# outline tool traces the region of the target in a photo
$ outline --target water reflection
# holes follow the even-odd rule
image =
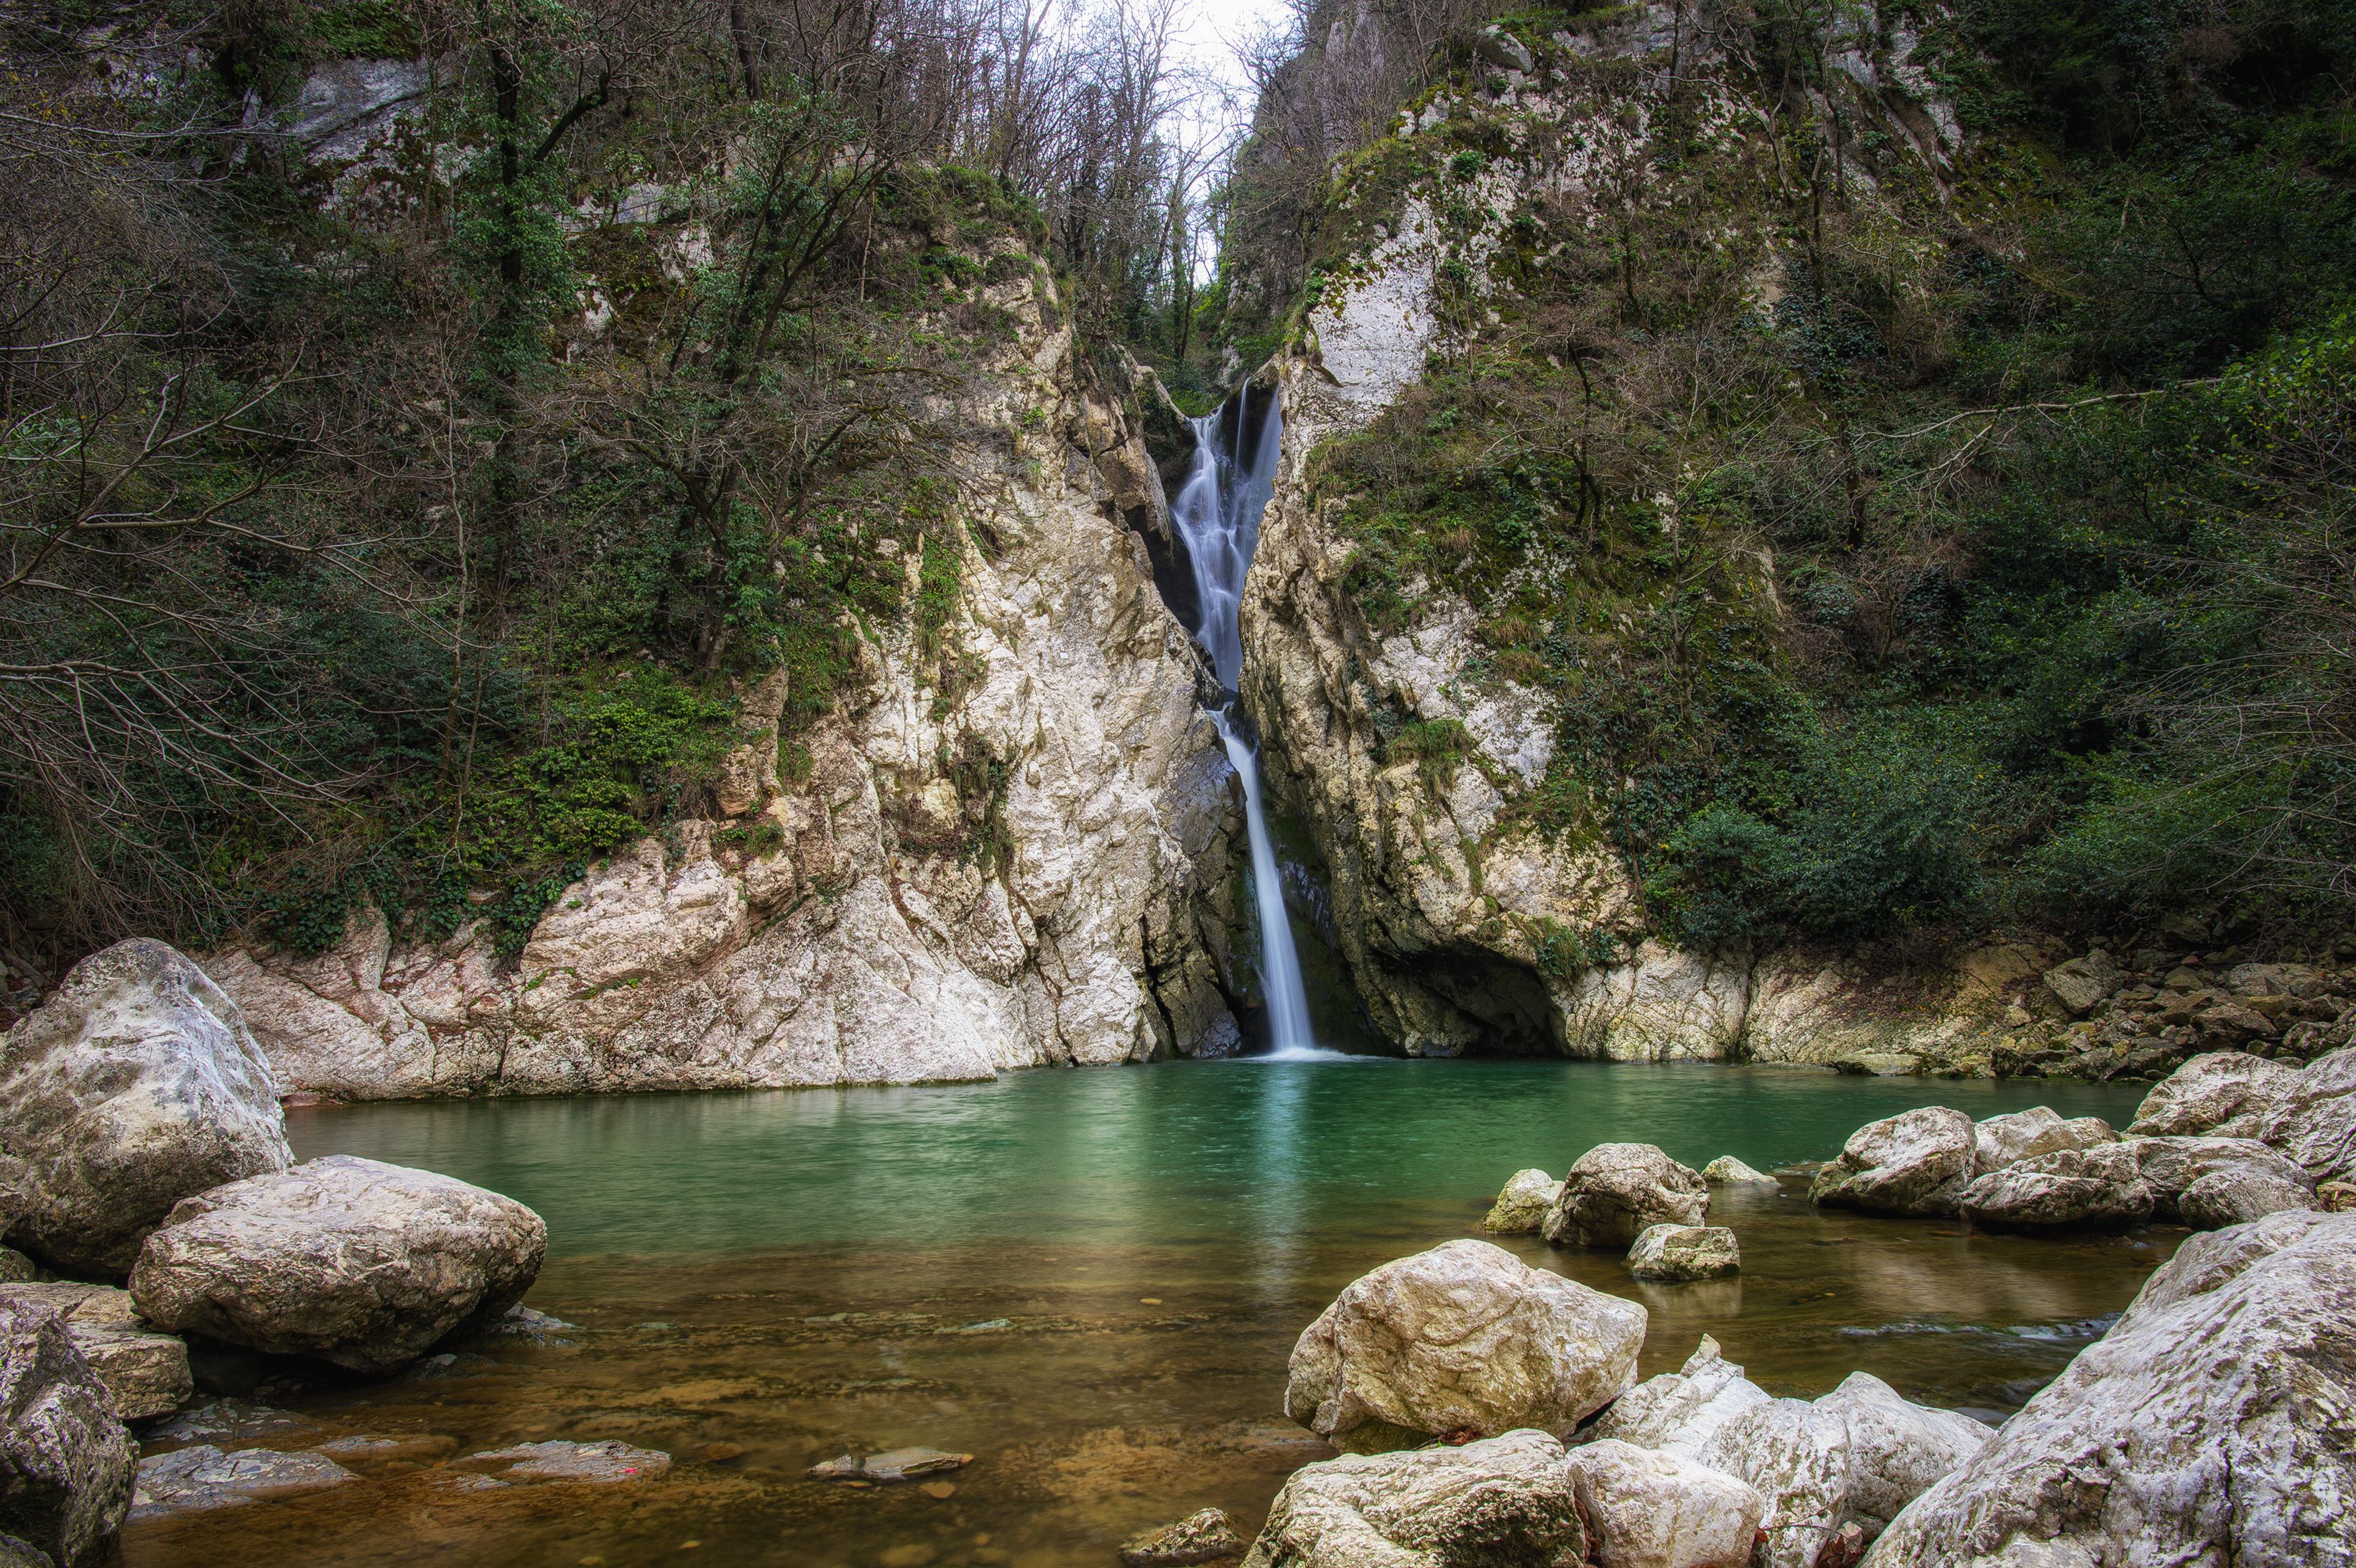
[[[453,1454],[551,1437],[621,1438],[677,1455],[674,1476],[653,1487],[460,1492],[438,1464],[375,1466],[361,1484],[311,1497],[134,1528],[125,1543],[131,1568],[246,1562],[401,1568],[442,1562],[544,1564],[675,1563],[687,1540],[708,1561],[842,1568],[1101,1568],[1124,1533],[1215,1503],[1253,1529],[1286,1473],[1325,1451],[1280,1415],[1286,1361],[1299,1330],[1354,1276],[1387,1259],[1469,1233],[1506,1175],[1531,1163],[1558,1171],[1595,1141],[1651,1140],[1694,1165],[1729,1151],[1761,1167],[1830,1153],[1858,1122],[1934,1099],[1985,1115],[2048,1099],[2067,1114],[2126,1115],[2133,1096],[2094,1088],[1864,1080],[1730,1069],[1633,1069],[1583,1064],[1382,1062],[1040,1072],[970,1088],[395,1106],[296,1113],[291,1130],[302,1155],[351,1151],[443,1170],[519,1195],[550,1219],[552,1259],[530,1301],[581,1326],[572,1348],[502,1350],[432,1380],[276,1391],[313,1428],[272,1444],[298,1448],[342,1433],[417,1433]],[[1796,1181],[1781,1189],[1719,1189],[1714,1215],[1741,1238],[1743,1275],[1689,1286],[1637,1285],[1619,1258],[1510,1239],[1519,1256],[1647,1305],[1646,1375],[1676,1366],[1708,1331],[1772,1390],[1813,1395],[1862,1367],[1919,1399],[1995,1412],[2015,1407],[2083,1344],[2174,1243],[2173,1233],[2058,1240],[1963,1234],[1959,1228],[1812,1211]],[[844,1491],[801,1478],[819,1457],[918,1443],[976,1454],[947,1495]]]

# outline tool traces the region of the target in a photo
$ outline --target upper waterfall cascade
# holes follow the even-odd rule
[[[1201,621],[1194,628],[1229,699],[1212,715],[1243,785],[1256,908],[1261,936],[1260,970],[1276,1058],[1329,1057],[1314,1046],[1301,973],[1266,815],[1256,749],[1234,715],[1242,671],[1240,605],[1262,515],[1272,493],[1280,447],[1281,414],[1273,389],[1255,438],[1248,385],[1236,404],[1233,448],[1225,431],[1222,410],[1191,422],[1196,442],[1191,469],[1170,506],[1173,523],[1185,545],[1197,590]],[[1249,442],[1249,454],[1239,461],[1235,449]]]

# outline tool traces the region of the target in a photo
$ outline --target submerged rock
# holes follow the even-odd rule
[[[1629,1252],[1628,1262],[1632,1274],[1642,1281],[1680,1282],[1724,1277],[1740,1273],[1740,1252],[1735,1232],[1728,1228],[1665,1224],[1651,1226],[1640,1234]]]
[[[133,1265],[143,1239],[180,1200],[225,1182],[285,1169],[291,1163],[274,1077],[237,1006],[192,961],[162,942],[133,939],[82,960],[53,995],[0,1039],[0,1188],[8,1188],[6,1240],[62,1272],[119,1277]]]
[[[1500,1192],[1483,1222],[1483,1230],[1498,1233],[1526,1233],[1538,1231],[1563,1185],[1541,1169],[1530,1168],[1515,1173]]]
[[[1572,1449],[1568,1462],[1577,1499],[1592,1530],[1591,1558],[1601,1568],[1744,1568],[1767,1503],[1755,1488],[1740,1479],[1678,1455],[1608,1438]]]
[[[602,1484],[660,1478],[672,1467],[669,1455],[661,1451],[639,1448],[616,1441],[590,1442],[553,1440],[519,1444],[467,1455],[465,1465],[496,1467],[489,1473],[507,1482],[583,1482]]]
[[[351,1472],[322,1454],[252,1449],[226,1453],[209,1444],[198,1444],[141,1460],[130,1517],[135,1521],[177,1513],[235,1507],[329,1488],[359,1478]]]
[[[311,1356],[365,1373],[394,1372],[461,1327],[504,1314],[535,1280],[545,1251],[546,1229],[537,1214],[513,1200],[444,1176],[350,1156],[328,1156],[284,1173],[230,1184],[182,1203],[146,1243],[132,1277],[132,1292],[143,1315],[166,1328],[203,1334],[267,1353]]]
[[[1664,1223],[1691,1226],[1702,1225],[1708,1208],[1708,1189],[1699,1174],[1674,1160],[1653,1144],[1620,1143],[1596,1145],[1574,1162],[1543,1225],[1547,1240],[1563,1244],[1624,1249],[1648,1226]]]
[[[1780,1184],[1775,1177],[1754,1168],[1731,1155],[1719,1156],[1705,1166],[1700,1173],[1705,1182],[1711,1185],[1760,1185],[1780,1188]]]
[[[1871,1552],[1872,1568],[2016,1568],[2024,1564],[2234,1563],[2237,1568],[2306,1568],[2349,1562],[2356,1528],[2356,1453],[2345,1435],[2356,1401],[2356,1363],[2349,1356],[2349,1325],[2356,1320],[2356,1217],[2291,1211],[2191,1239],[2149,1280],[2117,1324],[2015,1414],[1979,1453],[1903,1509]]]
[[[1244,1568],[1574,1568],[1586,1554],[1587,1539],[1562,1444],[1546,1433],[1523,1430],[1462,1445],[1374,1455],[1354,1455],[1305,1466],[1286,1481],[1245,1562]]]
[[[1633,1383],[1647,1317],[1645,1308],[1527,1265],[1490,1243],[1464,1239],[1384,1265],[1355,1282],[1301,1334],[1290,1359],[1285,1413],[1344,1451],[1366,1452],[1411,1446],[1436,1435],[1499,1434],[1523,1426],[1564,1434]]]
[[[974,1455],[926,1447],[903,1447],[862,1457],[850,1453],[809,1467],[806,1474],[813,1479],[870,1482],[886,1484],[908,1481],[952,1471],[970,1463]]]
[[[1925,1107],[1865,1125],[1850,1136],[1839,1158],[1820,1169],[1811,1187],[1811,1199],[1819,1204],[1899,1214],[1940,1217],[1955,1215],[1961,1193],[1973,1176],[1977,1128],[1965,1112],[1943,1107]]]
[[[1248,1547],[1222,1509],[1207,1507],[1173,1523],[1130,1537],[1119,1548],[1119,1559],[1125,1568],[1188,1568],[1240,1555]]]
[[[51,1309],[32,1303],[0,1301],[0,1536],[14,1537],[66,1568],[98,1563],[108,1556],[131,1501],[134,1459],[132,1445],[103,1383],[74,1348],[66,1325]]]

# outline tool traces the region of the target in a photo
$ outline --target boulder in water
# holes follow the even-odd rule
[[[1463,1239],[1386,1265],[1353,1283],[1301,1336],[1291,1357],[1284,1405],[1288,1415],[1344,1451],[1373,1452],[1415,1445],[1435,1436],[1494,1434],[1523,1426],[1564,1434],[1633,1383],[1647,1316],[1644,1307],[1525,1264],[1491,1243]]]
[[[1740,1273],[1740,1252],[1735,1232],[1729,1228],[1662,1224],[1649,1227],[1637,1237],[1628,1254],[1629,1270],[1636,1279],[1658,1282],[1682,1282],[1725,1277]]]
[[[1592,1561],[1601,1568],[1745,1568],[1766,1504],[1757,1490],[1742,1480],[1675,1455],[1606,1438],[1571,1449],[1569,1464],[1576,1497],[1593,1532]]]
[[[238,1507],[329,1488],[359,1478],[351,1472],[324,1455],[255,1449],[227,1453],[209,1444],[198,1444],[147,1457],[139,1464],[131,1519],[145,1520],[177,1513]]]
[[[2148,1219],[2158,1206],[2158,1195],[2143,1177],[2135,1148],[2123,1143],[2087,1150],[2066,1149],[2020,1161],[1976,1178],[1965,1188],[1958,1202],[1961,1213],[1976,1223],[1997,1228],[2052,1229],[2123,1225]]]
[[[1780,1182],[1773,1176],[1752,1167],[1730,1154],[1715,1158],[1700,1173],[1705,1182],[1710,1185],[1756,1185],[1780,1188]]]
[[[2308,1568],[2350,1562],[2356,1535],[2356,1450],[2346,1438],[2356,1391],[2348,1326],[2356,1320],[2356,1218],[2297,1209],[2190,1239],[2151,1277],[2118,1323],[2013,1416],[1973,1458],[1912,1500],[1873,1547],[1873,1568],[2019,1568],[2026,1564],[2234,1563],[2237,1568]]]
[[[1975,1125],[1975,1175],[1983,1176],[2027,1159],[2067,1149],[2081,1149],[2118,1141],[2118,1134],[2107,1122],[2094,1117],[2065,1119],[2049,1107],[2042,1106],[1983,1120]]]
[[[1500,1192],[1483,1222],[1483,1230],[1497,1233],[1529,1233],[1538,1231],[1562,1185],[1542,1169],[1530,1168],[1515,1173]]]
[[[1542,1228],[1547,1240],[1563,1245],[1626,1249],[1642,1230],[1654,1224],[1702,1225],[1710,1197],[1701,1176],[1648,1144],[1601,1144],[1587,1151],[1570,1168]]]
[[[2211,1171],[2194,1179],[2178,1197],[2176,1207],[2180,1222],[2197,1230],[2212,1230],[2254,1221],[2279,1211],[2319,1208],[2323,1207],[2317,1194],[2278,1175],[2243,1165]]]
[[[1547,1433],[1521,1430],[1462,1445],[1372,1455],[1354,1455],[1305,1466],[1285,1482],[1243,1568],[1569,1568],[1584,1560],[1588,1542],[1562,1444]]]
[[[538,1273],[547,1242],[544,1223],[520,1203],[446,1176],[351,1156],[328,1156],[282,1173],[229,1184],[181,1203],[145,1243],[132,1278],[132,1294],[143,1316],[174,1332],[194,1332],[266,1353],[313,1357],[366,1373],[394,1372],[455,1333],[498,1318],[523,1294]]]
[[[59,1568],[82,1568],[108,1558],[131,1501],[134,1449],[104,1385],[73,1345],[65,1322],[51,1309],[37,1303],[0,1300],[0,1536],[12,1537],[54,1560]]]
[[[63,1273],[120,1278],[131,1266],[144,1237],[182,1199],[228,1181],[285,1169],[292,1162],[272,1069],[237,1007],[196,964],[163,942],[133,939],[94,954],[75,966],[57,993],[0,1038],[0,1192],[14,1190],[5,1199],[6,1240]]]
[[[2316,1059],[2284,1084],[2278,1100],[2265,1112],[2256,1134],[2303,1169],[2309,1182],[2356,1180],[2356,1047],[2348,1047]]]
[[[1943,1217],[1955,1215],[1962,1191],[1975,1172],[1976,1128],[1965,1113],[1944,1107],[1925,1107],[1868,1124],[1851,1135],[1839,1158],[1820,1169],[1811,1187],[1811,1197],[1816,1204],[1906,1215]]]
[[[487,1467],[497,1478],[509,1482],[578,1482],[606,1484],[661,1478],[672,1467],[669,1454],[609,1440],[586,1443],[553,1439],[473,1454],[461,1463],[472,1467]]]
[[[2190,1135],[2254,1136],[2297,1072],[2294,1069],[2243,1052],[2215,1052],[2191,1058],[2147,1092],[2127,1130],[2132,1136]]]
[[[1586,1441],[1618,1439],[1642,1448],[1660,1450],[1690,1458],[1697,1455],[1718,1428],[1756,1405],[1766,1403],[1770,1395],[1748,1380],[1741,1366],[1724,1360],[1719,1342],[1706,1334],[1679,1372],[1662,1374],[1638,1384],[1609,1406],[1580,1435]]]
[[[2204,1177],[2222,1173],[2234,1173],[2244,1181],[2260,1179],[2291,1185],[2312,1192],[2313,1180],[2298,1165],[2265,1143],[2250,1138],[2166,1136],[2134,1139],[2123,1145],[2135,1155],[2139,1174],[2156,1194],[2156,1216],[2163,1219],[2180,1219],[2180,1198]]]
[[[1205,1508],[1179,1521],[1129,1538],[1119,1551],[1123,1568],[1187,1568],[1236,1557],[1247,1550],[1247,1543],[1237,1534],[1227,1515],[1217,1508]]]

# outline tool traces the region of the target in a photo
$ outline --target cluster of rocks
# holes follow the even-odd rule
[[[1624,1251],[1634,1277],[1660,1283],[1723,1277],[1740,1272],[1740,1248],[1732,1230],[1707,1224],[1712,1185],[1779,1185],[1731,1155],[1720,1156],[1699,1173],[1676,1161],[1653,1144],[1618,1143],[1597,1145],[1580,1157],[1558,1183],[1538,1167],[1517,1172],[1500,1193],[1483,1224],[1492,1233],[1539,1233],[1558,1245]]]
[[[2044,1106],[1978,1122],[1949,1107],[1925,1107],[1866,1125],[1851,1136],[1839,1157],[1818,1170],[1810,1193],[1816,1203],[1900,1215],[1965,1218],[1991,1226],[2038,1229],[2163,1220],[2207,1230],[2244,1223],[2278,1211],[2356,1206],[2356,1049],[2341,1049],[2298,1069],[2238,1051],[2198,1057],[2152,1089],[2124,1136],[2098,1118],[2065,1119]]]
[[[2103,948],[2045,970],[2011,1000],[2004,1021],[2008,1030],[1991,1053],[1990,1067],[1997,1076],[2147,1079],[2161,1078],[2200,1053],[2245,1052],[2300,1065],[2356,1041],[2356,972],[2306,963],[2242,961],[2231,950],[2178,955],[2158,948],[2137,950],[2124,963]]]
[[[299,1356],[377,1376],[400,1370],[444,1341],[507,1315],[538,1274],[547,1237],[540,1217],[509,1198],[434,1174],[348,1156],[294,1162],[273,1072],[239,1009],[196,965],[163,943],[130,941],[82,961],[51,998],[0,1038],[0,1224],[9,1245],[0,1273],[31,1276],[0,1287],[0,1534],[66,1568],[103,1557],[134,1501],[133,1444],[125,1423],[167,1414],[192,1396],[198,1380],[190,1348],[210,1357]],[[270,1496],[283,1464],[212,1451],[160,1466],[152,1480],[159,1499],[200,1487]],[[335,1462],[315,1455],[304,1466],[316,1482]]]
[[[1244,1568],[2027,1568],[2035,1564],[2226,1561],[2258,1568],[2346,1562],[2356,1500],[2356,1455],[2343,1440],[2356,1375],[2344,1349],[2356,1310],[2356,1217],[2298,1209],[2195,1238],[2149,1281],[2113,1330],[2000,1428],[1914,1402],[1862,1371],[1815,1401],[1773,1397],[1706,1337],[1679,1371],[1636,1381],[1645,1309],[1527,1267],[1491,1244],[1462,1240],[1387,1265],[1354,1283],[1302,1336],[1292,1360],[1287,1412],[1348,1452],[1293,1474],[1244,1558]],[[1219,1561],[1243,1548],[1223,1515],[1206,1510],[1124,1547],[1129,1568]]]

